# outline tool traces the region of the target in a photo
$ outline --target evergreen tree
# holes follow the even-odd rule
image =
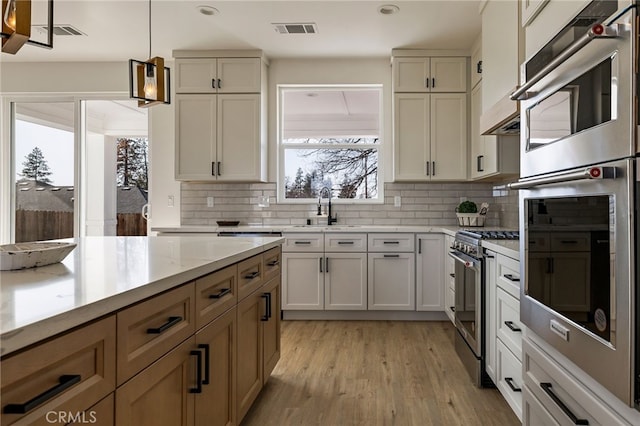
[[[39,182],[49,184],[53,183],[49,177],[52,174],[42,152],[39,147],[36,146],[26,157],[26,159],[23,163],[22,173],[20,175],[26,178],[33,179],[35,182],[36,187]]]
[[[148,189],[148,146],[147,139],[143,138],[122,138],[117,140],[117,185],[126,187],[131,186],[136,186],[142,189]]]

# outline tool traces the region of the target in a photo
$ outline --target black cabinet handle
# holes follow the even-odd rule
[[[212,176],[215,176],[216,175],[215,168],[215,162],[211,162],[211,172]]]
[[[269,320],[270,300],[270,294],[268,293],[264,293],[260,296],[265,300],[265,314],[261,317],[261,321],[265,322]]]
[[[196,364],[197,362],[196,371],[196,388],[189,388],[189,393],[202,393],[202,352],[199,350],[190,350],[190,356],[196,356]]]
[[[430,79],[428,78],[426,78],[425,81],[425,87],[428,88],[429,88]]]
[[[436,175],[436,170],[435,161],[432,161],[432,166],[431,175],[434,176]]]
[[[309,241],[295,241],[294,244],[297,245],[309,245],[312,243]]]
[[[546,394],[550,397],[575,425],[589,425],[589,421],[586,419],[578,419],[564,403],[560,399],[552,390],[552,384],[548,382],[541,382],[540,386]]]
[[[216,80],[218,81],[218,89],[221,89],[221,79]]]
[[[272,261],[267,263],[267,266],[271,266],[271,267],[279,265],[279,260],[274,260]]]
[[[398,241],[383,241],[383,244],[386,245],[398,245],[401,243]]]
[[[456,311],[455,306],[451,306],[449,307],[452,312],[455,312]]]
[[[418,241],[418,254],[421,254],[422,253],[421,246],[422,239],[419,238]]]
[[[514,332],[520,332],[522,331],[519,327],[515,326],[513,322],[511,321],[504,321],[504,323],[508,328]]]
[[[432,78],[432,88],[435,88],[435,78]]]
[[[197,348],[204,349],[204,377],[201,383],[204,385],[206,385],[210,384],[210,345],[208,344],[199,344]]]
[[[271,300],[271,296],[272,296],[270,292],[267,293],[267,313],[269,320],[272,316],[272,310],[271,305],[272,307]]]
[[[576,240],[561,240],[561,243],[564,244],[576,244],[579,242]]]
[[[7,404],[2,411],[6,414],[24,414],[51,399],[82,380],[80,375],[63,375],[59,377],[59,383],[53,387],[40,394],[28,401],[22,404]]]
[[[217,163],[217,175],[220,176],[222,175],[221,170],[221,163],[219,160]]]
[[[425,174],[428,176],[430,176],[430,162],[428,161],[427,160],[425,169]]]
[[[521,392],[522,390],[521,388],[517,387],[512,383],[514,382],[513,378],[509,377],[505,377],[505,379],[504,379],[507,384],[511,389],[514,392]]]
[[[256,278],[260,273],[259,271],[254,271],[244,276],[244,278],[249,280],[252,279]]]
[[[179,316],[171,316],[166,323],[157,328],[148,328],[147,330],[147,334],[160,334],[177,324],[183,320],[183,318]]]
[[[478,61],[476,65],[476,72],[479,74],[483,73],[482,72],[482,61]]]
[[[449,274],[451,278],[455,278],[455,273],[451,273]]]
[[[209,298],[212,299],[219,299],[228,294],[232,291],[231,290],[230,288],[223,288],[225,289],[221,289],[218,293],[209,295]]]
[[[355,243],[352,241],[340,241],[339,240],[338,245],[352,245]]]
[[[325,259],[325,272],[329,273],[329,259],[327,256]]]
[[[211,84],[213,89],[216,89],[216,80],[215,78],[211,80]]]
[[[482,161],[484,157],[483,155],[479,155],[478,157],[477,155],[477,171],[479,172],[483,172],[484,170],[482,165]]]
[[[383,257],[386,258],[398,258],[401,256],[398,254],[384,254]]]
[[[503,276],[510,281],[515,282],[519,282],[520,280],[520,278],[518,277],[516,277],[511,274],[504,274]]]

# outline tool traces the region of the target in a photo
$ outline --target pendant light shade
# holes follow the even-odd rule
[[[53,0],[48,0],[47,5],[47,14],[48,16],[46,28],[47,32],[47,41],[46,43],[29,39],[31,35],[32,0],[2,0],[2,30],[0,34],[2,38],[2,53],[16,54],[24,44],[29,44],[50,49],[53,47]]]
[[[138,100],[138,107],[147,107],[159,104],[170,104],[170,69],[164,66],[164,59],[161,57],[155,57],[151,58],[151,0],[149,0],[149,58],[145,61],[141,61],[133,59],[129,59],[129,77],[130,97]]]

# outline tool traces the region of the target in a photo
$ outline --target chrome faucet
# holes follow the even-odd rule
[[[332,225],[333,223],[337,223],[337,213],[335,219],[332,215],[332,206],[331,202],[332,196],[332,190],[328,187],[324,187],[320,190],[319,195],[320,199],[321,199],[325,191],[328,193],[328,212],[327,225]]]

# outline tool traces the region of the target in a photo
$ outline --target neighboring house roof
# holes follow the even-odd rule
[[[74,208],[74,186],[55,186],[39,182],[36,188],[34,181],[28,180],[21,180],[16,183],[16,209],[21,210],[58,211],[73,212]],[[147,203],[148,196],[148,192],[137,187],[117,187],[117,213],[140,213],[143,205]]]

